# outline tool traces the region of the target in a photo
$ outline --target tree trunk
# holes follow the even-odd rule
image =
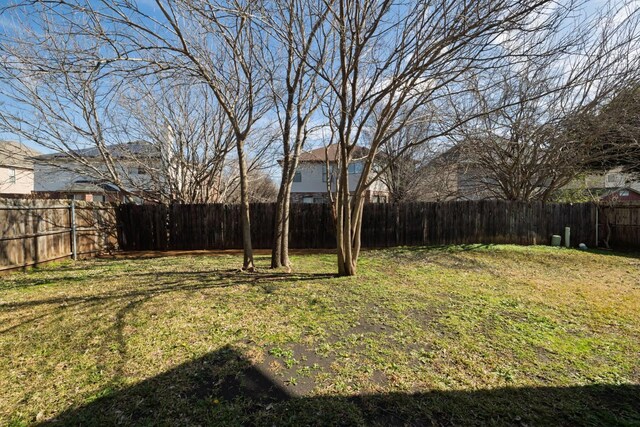
[[[292,174],[286,172],[283,167],[283,175],[276,203],[276,211],[274,221],[275,222],[271,262],[271,268],[290,267],[290,263],[288,251],[289,230],[290,208],[290,203],[292,183]]]
[[[354,272],[357,265],[357,261],[360,253],[361,245],[361,233],[362,219],[364,203],[364,197],[362,197],[362,194],[357,194],[354,199],[354,212],[352,222],[353,225],[354,223],[352,239],[353,244],[352,263],[354,266]]]
[[[244,149],[244,140],[239,138],[238,137],[237,147],[239,166],[241,197],[241,220],[242,230],[243,252],[243,270],[254,271],[255,269],[252,246],[250,220],[250,211],[248,187],[248,171]]]
[[[343,236],[343,220],[344,212],[342,204],[341,191],[336,194],[336,219],[335,223],[336,235],[337,255],[338,267],[338,275],[342,276],[346,275],[345,270],[345,257],[344,250],[345,240]]]
[[[352,216],[353,208],[351,204],[348,182],[348,175],[346,171],[347,166],[343,163],[342,167],[343,171],[340,175],[340,188],[336,200],[337,204],[338,220],[336,226],[336,230],[338,254],[338,274],[341,276],[355,276],[357,269],[357,256],[354,250],[353,240],[354,234],[352,228]]]
[[[290,203],[292,183],[291,176],[290,174],[289,178],[290,178],[285,189],[284,196],[283,204],[284,208],[282,213],[283,217],[282,221],[283,225],[283,232],[281,238],[281,265],[285,267],[289,268],[291,265],[289,257],[289,248],[288,243],[289,239],[290,209]]]
[[[307,119],[299,119],[297,126],[295,138],[292,150],[289,145],[290,129],[289,112],[285,124],[285,130],[283,134],[283,142],[284,154],[282,172],[282,178],[278,195],[277,203],[273,246],[271,268],[290,267],[290,262],[288,250],[291,191],[295,174],[298,164],[298,158],[306,140],[306,130]],[[292,100],[289,107],[291,108]]]
[[[274,220],[274,231],[272,247],[271,268],[278,268],[282,267],[282,254],[283,248],[282,246],[284,230],[284,218],[286,190],[286,186],[288,171],[288,159],[285,157],[283,161],[282,175],[281,182],[276,202],[276,208]]]

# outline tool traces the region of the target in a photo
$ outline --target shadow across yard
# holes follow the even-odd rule
[[[168,271],[149,273],[124,274],[123,278],[133,282],[153,283],[147,286],[131,289],[123,288],[86,295],[73,296],[65,294],[51,298],[35,299],[14,302],[0,303],[0,311],[9,313],[24,309],[35,308],[43,312],[37,315],[16,316],[11,325],[0,327],[0,336],[12,333],[19,328],[35,322],[45,320],[73,307],[98,308],[103,307],[107,304],[112,304],[118,320],[116,327],[119,331],[122,327],[121,321],[126,315],[145,302],[161,295],[179,292],[194,292],[209,289],[222,288],[246,285],[256,287],[266,294],[272,293],[279,284],[330,279],[338,276],[334,274],[295,272],[297,273],[283,273],[264,271],[256,273],[247,273],[234,269],[222,269],[202,272],[192,271]],[[28,276],[17,285],[6,286],[5,289],[25,288],[60,282],[83,282],[84,278],[63,275],[41,280]]]
[[[454,391],[434,391],[412,394],[403,392],[370,395],[305,397],[294,394],[295,387],[283,387],[268,373],[253,365],[231,346],[225,347],[127,388],[104,391],[103,396],[87,405],[68,409],[54,419],[38,424],[42,426],[69,425],[420,425],[637,425],[640,421],[640,385],[599,385],[568,387],[501,388],[490,390]]]
[[[331,279],[339,276],[335,274],[311,273],[246,273],[233,269],[198,272],[190,271],[180,271],[145,273],[126,274],[122,277],[132,281],[142,280],[152,281],[152,285],[137,288],[133,290],[119,290],[99,293],[89,296],[63,296],[52,298],[30,300],[0,304],[0,310],[8,310],[26,307],[54,304],[62,304],[66,307],[78,304],[92,304],[121,299],[125,300],[138,297],[152,297],[164,293],[202,290],[212,288],[221,288],[246,285],[262,287],[264,291],[268,293],[274,284]],[[41,284],[38,280],[29,280],[21,284],[22,287],[37,286]],[[65,277],[55,278],[56,281],[74,281],[81,282],[85,279],[76,279],[70,280]],[[16,286],[7,286],[7,289],[16,288]],[[46,283],[51,283],[54,279],[48,279]],[[117,278],[113,274],[110,278]]]
[[[338,278],[333,275],[333,256],[297,257],[294,274],[264,269],[250,275],[229,267],[239,264],[234,257],[174,257],[165,259],[93,261],[8,278],[0,303],[0,353],[8,355],[0,365],[0,424],[22,426],[37,422],[41,425],[498,425],[530,426],[547,425],[640,425],[640,371],[638,367],[638,289],[633,260],[604,257],[572,250],[508,247],[446,247],[435,249],[399,249],[367,252],[356,278]]]

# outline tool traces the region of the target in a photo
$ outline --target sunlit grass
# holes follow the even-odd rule
[[[363,252],[357,278],[336,278],[333,254],[293,255],[293,274],[268,271],[268,256],[257,257],[258,274],[237,272],[241,259],[230,255],[82,261],[65,263],[0,278],[0,424],[24,425],[56,418],[64,411],[86,405],[228,347],[263,371],[291,396],[322,397],[439,391],[468,391],[514,387],[571,387],[597,384],[640,385],[640,259],[628,254],[596,253],[541,247],[493,246],[476,245],[432,248],[404,248]],[[246,417],[247,401],[227,401],[219,385],[211,384],[215,409],[206,409],[208,423],[298,423],[286,410],[288,403]],[[491,414],[474,413],[471,419],[460,413],[451,420],[485,422]],[[624,419],[634,421],[640,422],[640,408],[632,408]],[[367,421],[343,401],[351,420]],[[431,407],[425,418],[445,423]],[[311,414],[301,422],[314,425],[318,421]],[[123,424],[138,424],[125,414]],[[411,415],[426,410],[411,406]],[[535,409],[528,416],[536,424]]]

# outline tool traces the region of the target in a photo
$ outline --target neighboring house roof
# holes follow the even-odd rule
[[[71,192],[78,193],[95,193],[114,192],[118,192],[119,188],[115,185],[103,182],[98,181],[86,180],[77,180],[65,186],[61,191]]]
[[[582,174],[575,178],[562,188],[569,189],[589,189],[592,194],[598,195],[597,191],[599,190],[603,193],[610,191],[614,192],[620,189],[630,189],[636,192],[640,192],[640,181],[637,174],[627,172],[621,167],[617,167],[605,171],[601,170],[595,170]]]
[[[635,199],[640,198],[640,192],[633,189],[629,187],[619,187],[621,188],[610,189],[606,189],[600,196],[600,200],[609,200],[619,198],[633,198]],[[627,192],[627,196],[622,196],[621,192]]]
[[[159,157],[159,153],[156,146],[144,141],[132,141],[132,142],[109,145],[105,147],[109,154],[114,158],[147,157]],[[67,159],[76,157],[93,158],[98,158],[102,156],[100,151],[96,146],[84,149],[72,150],[71,153],[61,152],[41,155],[36,158],[40,160]]]
[[[23,144],[15,141],[0,141],[0,166],[21,168],[26,169],[33,169],[33,159],[42,153],[30,148]]]
[[[339,144],[331,144],[326,147],[322,147],[305,152],[301,153],[299,157],[299,162],[325,162],[328,158],[330,162],[331,161],[337,161],[339,152]],[[369,150],[364,147],[357,147],[354,151],[354,158],[362,157],[366,156]]]
[[[438,153],[428,162],[428,166],[435,167],[446,165],[460,165],[473,163],[474,157],[472,154],[473,145],[469,142],[463,142],[449,147]]]

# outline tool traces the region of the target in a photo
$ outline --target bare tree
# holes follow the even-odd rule
[[[4,97],[4,105],[0,112],[0,129],[27,141],[31,141],[48,150],[65,156],[70,161],[53,163],[72,172],[116,185],[122,192],[140,194],[147,188],[144,181],[132,176],[129,169],[141,158],[148,159],[157,155],[151,150],[139,151],[140,145],[134,147],[125,145],[114,151],[112,145],[120,139],[114,120],[118,108],[119,96],[118,88],[104,71],[94,66],[99,57],[94,53],[101,49],[101,44],[94,40],[64,39],[56,35],[68,31],[69,27],[44,14],[40,14],[40,31],[33,31],[28,24],[17,21],[12,28],[4,28],[0,43],[0,80]]]
[[[445,171],[439,170],[440,176],[432,176],[429,169],[440,153],[437,147],[429,144],[413,145],[412,141],[420,140],[423,136],[419,126],[405,126],[382,146],[374,170],[383,169],[380,179],[388,190],[390,202],[395,204],[422,201],[427,197],[438,192],[438,187],[443,181]],[[411,145],[409,149],[405,148],[406,145]]]
[[[600,26],[574,27],[570,34],[558,34],[554,28],[527,36],[527,42],[510,54],[526,54],[530,59],[525,63],[516,62],[491,75],[484,76],[488,81],[482,83],[472,78],[468,79],[470,99],[468,103],[470,110],[477,109],[478,119],[467,122],[453,138],[458,142],[460,149],[483,178],[477,182],[482,189],[493,197],[509,200],[548,200],[552,194],[569,183],[573,178],[595,160],[610,158],[613,150],[591,149],[589,138],[576,129],[584,125],[582,118],[595,114],[609,97],[637,75],[638,55],[627,55],[628,49],[638,48],[638,16],[631,15],[615,26],[612,22],[618,14],[607,11],[605,15],[596,14],[591,19]],[[459,98],[452,99],[451,108],[457,110],[466,104]],[[480,87],[492,86],[490,93]],[[461,114],[469,115],[468,109]]]
[[[332,23],[330,34],[324,31],[321,37],[330,37],[336,50],[333,60],[316,68],[331,88],[332,94],[325,106],[340,149],[340,160],[336,202],[338,271],[342,275],[355,275],[360,248],[360,233],[365,191],[383,171],[375,171],[374,165],[378,150],[406,126],[419,121],[426,130],[422,138],[406,145],[406,149],[414,145],[436,140],[458,126],[459,122],[443,125],[435,114],[442,99],[458,91],[464,74],[496,66],[496,60],[502,53],[496,40],[499,36],[528,24],[529,30],[549,23],[541,11],[549,1],[525,1],[514,4],[508,1],[477,1],[470,3],[451,1],[424,1],[412,2],[360,0],[336,0],[332,5],[329,17]],[[352,195],[348,187],[348,166],[357,147],[365,142],[365,130],[367,134],[368,151],[360,181]],[[428,103],[432,108],[423,109]]]
[[[20,34],[5,33],[0,47],[4,60],[0,70],[6,102],[0,116],[0,127],[5,131],[36,143],[55,154],[41,157],[37,162],[49,171],[62,171],[102,185],[116,185],[121,192],[156,202],[177,203],[214,201],[218,200],[223,168],[230,151],[235,148],[235,138],[224,113],[215,99],[198,80],[174,74],[170,83],[154,74],[145,76],[132,72],[122,76],[111,74],[113,70],[96,66],[102,58],[95,53],[101,49],[99,40],[86,38],[63,41],[62,35],[72,31],[43,14],[40,33],[31,32],[28,25],[21,26]]]
[[[317,61],[322,62],[326,54],[326,50],[322,40],[315,46],[316,35],[325,22],[329,8],[325,2],[314,0],[276,0],[271,2],[264,2],[263,19],[270,35],[267,42],[270,46],[268,61],[264,62],[273,66],[268,71],[270,89],[281,138],[282,156],[280,160],[281,172],[281,180],[276,205],[271,268],[290,267],[288,250],[289,228],[289,215],[292,183],[298,163],[298,157],[313,127],[311,121],[319,107],[324,92],[320,86],[318,76],[308,64],[309,57],[315,52]]]
[[[251,241],[249,179],[245,145],[253,126],[265,111],[260,98],[265,84],[263,70],[260,66],[258,50],[267,48],[262,41],[253,16],[256,11],[252,1],[234,1],[217,5],[210,1],[198,0],[185,1],[187,16],[193,18],[204,32],[204,36],[196,46],[206,46],[211,37],[219,40],[215,49],[206,51],[206,56],[200,51],[191,47],[194,43],[188,40],[190,36],[181,29],[179,20],[171,6],[165,8],[157,2],[180,41],[182,54],[189,59],[195,69],[208,85],[226,113],[235,134],[237,155],[239,167],[243,244],[244,253],[243,268],[250,271],[255,268]]]
[[[143,159],[137,159],[140,168],[148,174],[151,191],[161,196],[162,200],[171,203],[201,203],[220,202],[223,195],[223,170],[235,146],[235,137],[224,112],[208,90],[199,82],[192,79],[182,81],[175,76],[170,84],[165,80],[134,79],[127,85],[132,87],[122,95],[122,113],[129,116],[118,121],[123,127],[122,132],[135,140],[146,141],[160,154],[157,162],[145,164]]]
[[[249,178],[251,183],[250,188],[250,203],[273,203],[276,201],[278,193],[278,187],[267,172],[258,168],[250,169]],[[230,189],[225,198],[225,203],[238,203],[240,199],[239,186],[236,185]]]
[[[623,80],[623,85],[601,108],[594,112],[582,114],[570,121],[570,131],[575,137],[587,142],[589,149],[588,157],[590,160],[586,168],[596,171],[601,171],[621,166],[625,172],[640,173],[640,75]]]
[[[249,270],[254,268],[250,228],[248,167],[245,147],[253,127],[267,109],[262,97],[265,85],[264,70],[260,65],[260,49],[266,49],[261,28],[254,19],[259,6],[248,0],[211,1],[207,0],[156,0],[152,2],[68,0],[52,2],[43,1],[25,2],[26,7],[40,7],[44,16],[67,23],[67,28],[58,34],[57,40],[76,39],[94,41],[99,44],[99,48],[85,49],[94,55],[93,65],[89,70],[117,75],[127,75],[135,71],[144,74],[163,73],[167,79],[175,75],[194,77],[206,84],[223,112],[233,132],[240,180],[244,255],[243,268]],[[67,16],[75,16],[72,21]]]
[[[475,173],[470,179],[476,179],[479,192],[488,193],[491,197],[509,200],[545,200],[555,191],[569,182],[579,170],[584,149],[579,142],[568,137],[562,129],[562,122],[567,116],[562,99],[569,95],[568,91],[557,90],[552,92],[550,86],[544,85],[547,75],[524,73],[520,78],[503,77],[503,82],[495,87],[495,91],[500,93],[492,106],[488,97],[479,92],[473,102],[486,112],[479,120],[468,123],[455,138],[462,156],[471,162]]]

